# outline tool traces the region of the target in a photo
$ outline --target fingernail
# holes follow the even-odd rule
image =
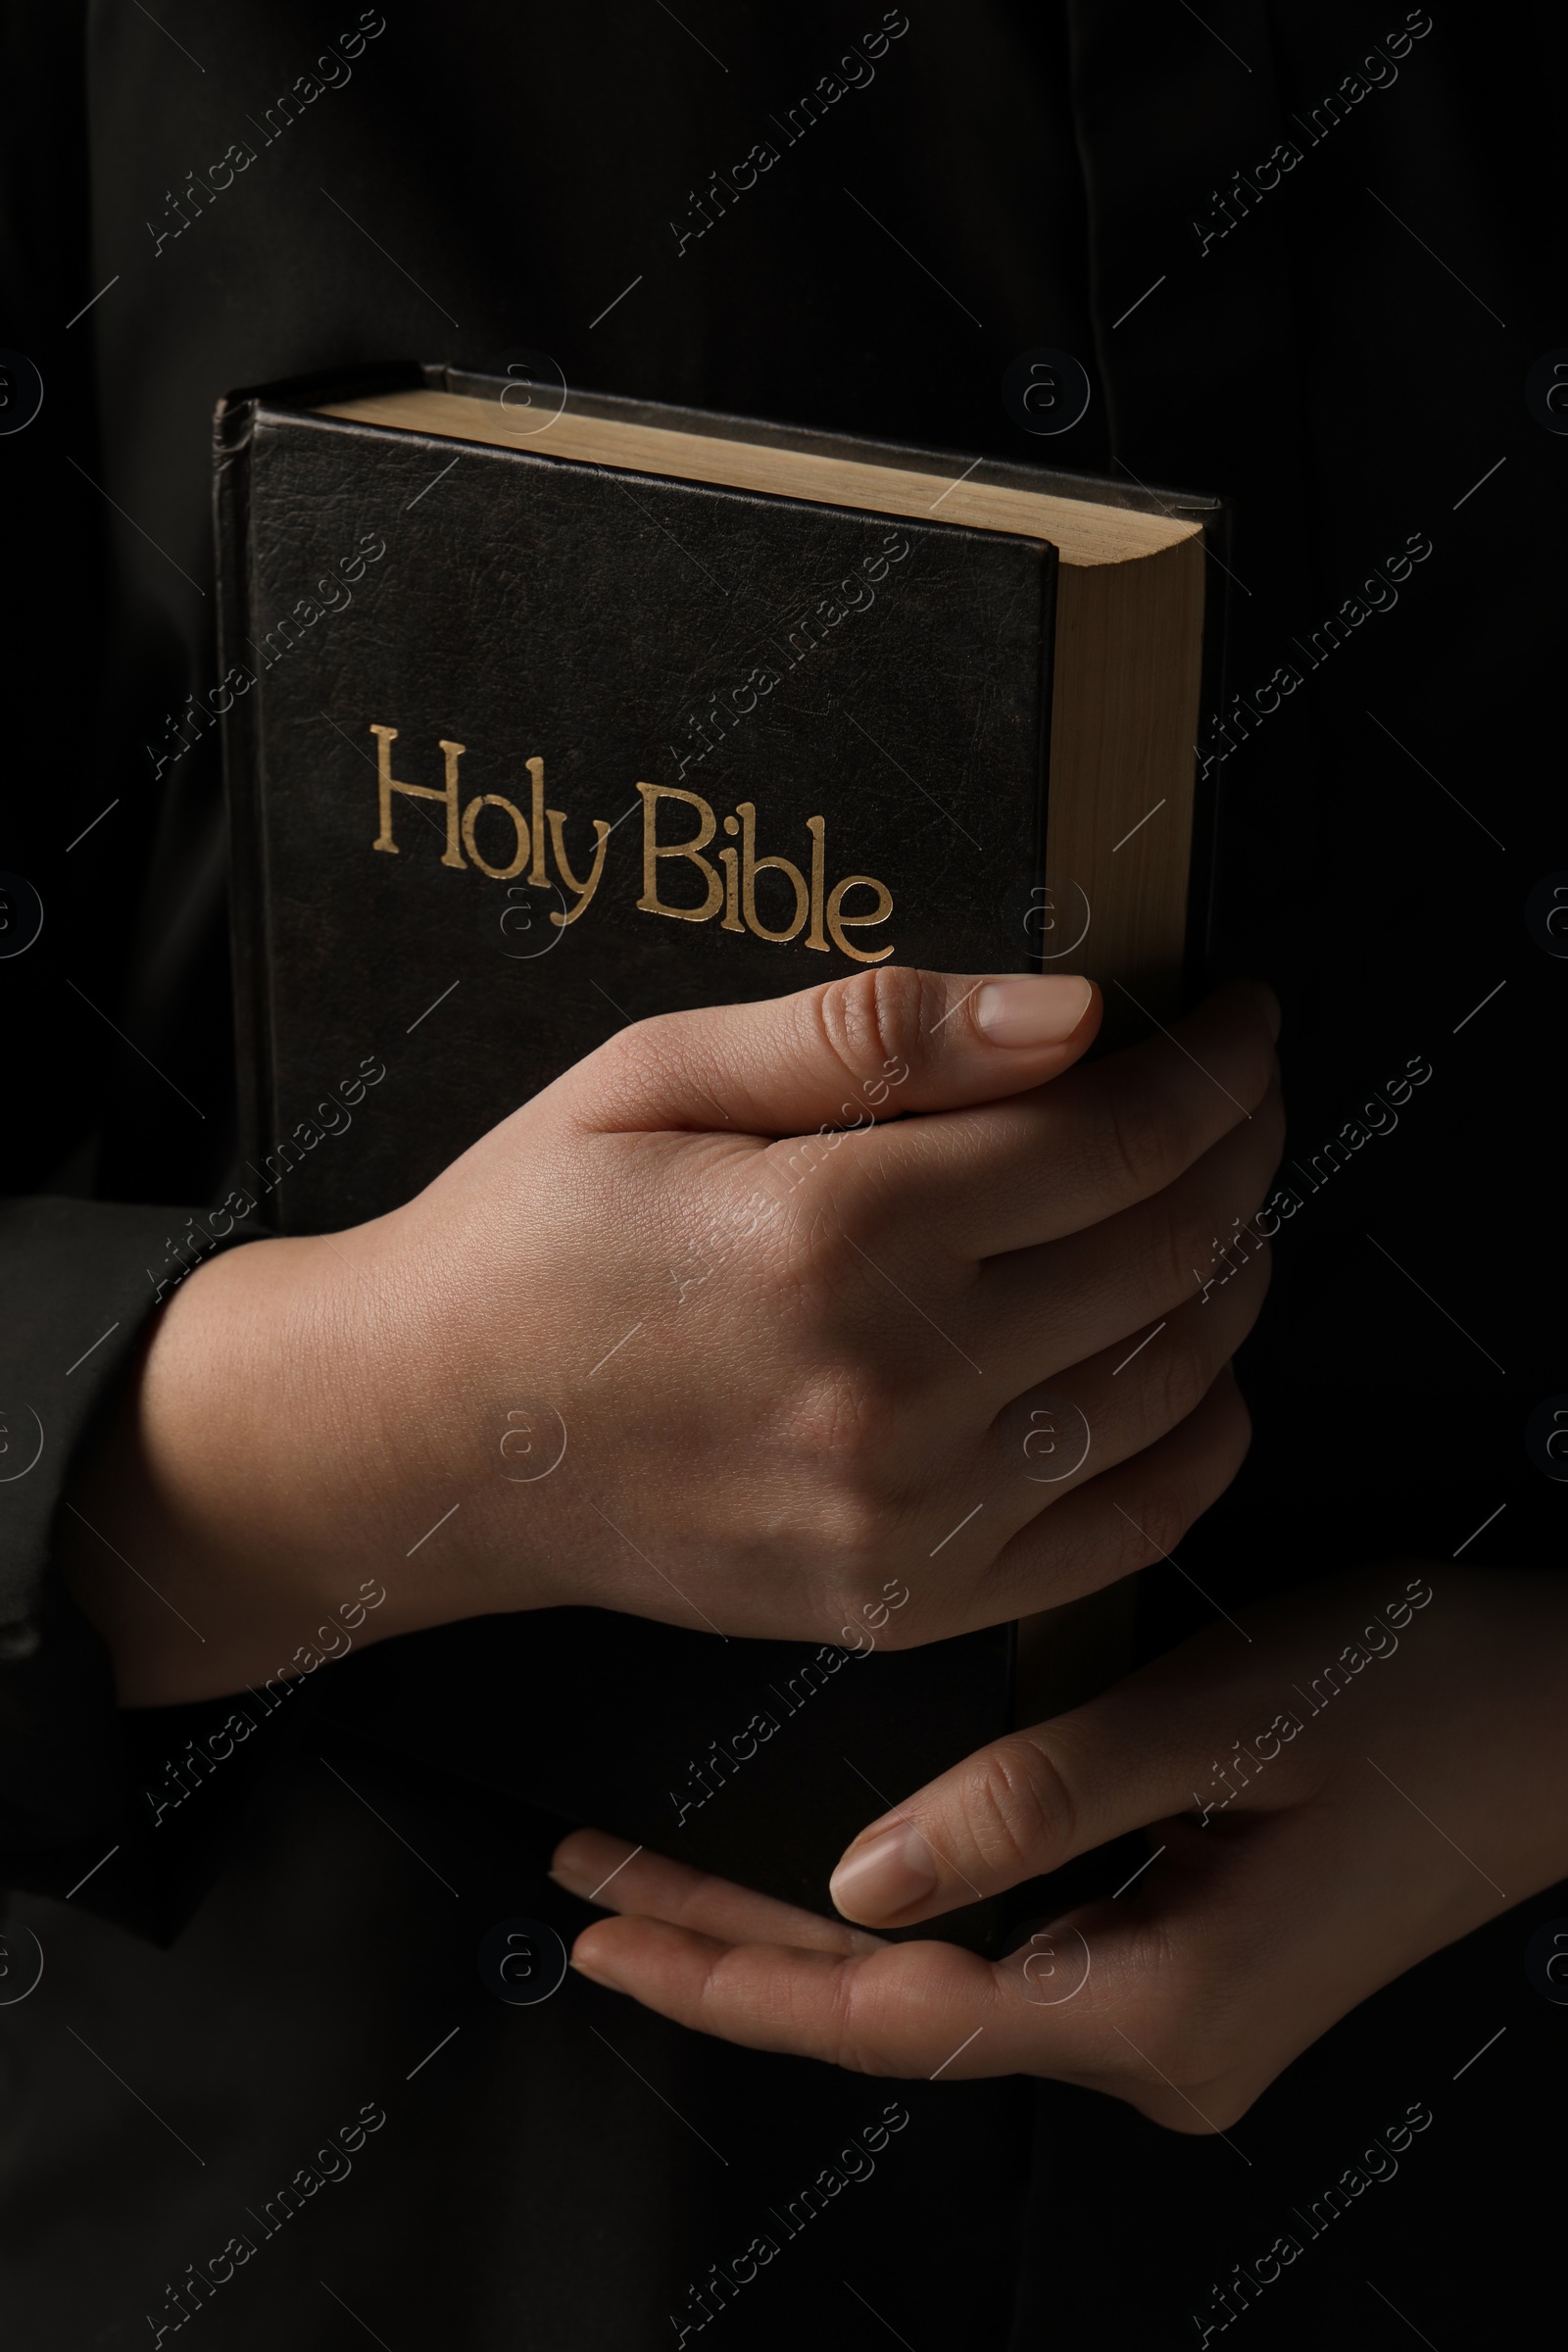
[[[546,1874],[551,1881],[580,1898],[584,1891],[585,1874],[580,1874],[555,1867]]]
[[[917,1829],[902,1825],[879,1835],[841,1863],[830,1879],[830,1894],[840,1913],[862,1922],[882,1920],[918,1902],[934,1891],[938,1882],[927,1845]]]
[[[1032,1048],[1064,1042],[1076,1030],[1094,998],[1091,983],[1080,975],[1020,975],[984,983],[977,996],[975,1010],[976,1024],[991,1042],[1007,1047]]]
[[[627,1988],[615,1974],[600,1963],[583,1960],[573,1956],[568,1963],[571,1969],[601,1986],[623,1993]]]

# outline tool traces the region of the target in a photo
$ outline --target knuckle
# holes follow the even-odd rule
[[[861,1262],[857,1235],[865,1226],[857,1201],[835,1195],[831,1214],[821,1200],[790,1204],[791,1212],[778,1236],[775,1273],[780,1283],[793,1291],[800,1320],[809,1330],[830,1329],[858,1295],[857,1271]],[[812,1172],[831,1154],[832,1139],[806,1138],[799,1152],[785,1161],[786,1172],[796,1181]]]
[[[940,1261],[933,1250],[919,1257],[889,1229],[879,1201],[848,1186],[835,1196],[829,1212],[799,1211],[780,1233],[770,1267],[770,1298],[780,1323],[790,1327],[797,1346],[829,1365],[823,1379],[835,1384],[852,1383],[860,1396],[860,1413],[878,1425],[930,1391],[940,1378],[954,1332],[973,1314],[980,1285],[978,1268]]]
[[[1148,1085],[1136,1091],[1110,1090],[1105,1100],[1102,1150],[1114,1192],[1141,1200],[1162,1190],[1177,1167],[1185,1163],[1185,1127],[1176,1106],[1165,1099],[1164,1089]]]
[[[601,1098],[612,1116],[650,1080],[663,1081],[679,1067],[679,1016],[654,1015],[626,1024],[600,1045],[590,1058],[596,1097]]]
[[[886,1459],[898,1430],[902,1405],[890,1383],[868,1364],[841,1361],[814,1365],[804,1386],[792,1418],[792,1437],[808,1470],[819,1467],[830,1473],[847,1468],[858,1469]]]
[[[1199,1363],[1196,1350],[1181,1347],[1152,1367],[1143,1403],[1144,1427],[1149,1440],[1175,1429],[1198,1405],[1212,1375],[1210,1367]]]
[[[831,2062],[843,2070],[870,2077],[897,2077],[905,2071],[888,2047],[887,2022],[879,2004],[860,1997],[860,1981],[855,1970],[841,1970],[834,1984],[827,2037],[832,2051]]]
[[[1120,1546],[1124,1561],[1116,1573],[1123,1575],[1171,1555],[1203,1505],[1191,1494],[1187,1478],[1167,1475],[1152,1488],[1135,1496],[1136,1514],[1120,1513]]]
[[[1075,1811],[1068,1787],[1048,1746],[1020,1735],[997,1742],[975,1762],[961,1788],[963,1821],[975,1850],[989,1869],[1032,1874],[1041,1867],[1043,1857],[1062,1850],[1071,1840]]]
[[[792,1517],[798,1556],[815,1565],[813,1580],[819,1587],[823,1607],[833,1607],[848,1586],[856,1589],[876,1578],[895,1533],[899,1517],[896,1507],[865,1476],[841,1473],[816,1476],[806,1486]]]
[[[1108,1538],[1115,1555],[1109,1574],[1119,1577],[1171,1555],[1193,1525],[1225,1491],[1238,1472],[1250,1444],[1252,1421],[1235,1383],[1210,1384],[1196,1409],[1206,1415],[1201,1428],[1181,1429],[1195,1414],[1182,1415],[1175,1425],[1178,1434],[1170,1443],[1180,1450],[1166,1453],[1132,1488],[1126,1502],[1117,1507],[1118,1530]]]
[[[1193,1295],[1195,1275],[1201,1281],[1200,1270],[1226,1263],[1219,1254],[1227,1237],[1215,1229],[1212,1219],[1205,1220],[1183,1196],[1186,1188],[1179,1188],[1151,1204],[1144,1229],[1146,1238],[1140,1269],[1143,1287],[1139,1295],[1150,1302],[1184,1299]]]
[[[906,1518],[908,1506],[898,1472],[896,1440],[902,1421],[902,1405],[887,1384],[859,1365],[843,1363],[815,1366],[787,1413],[782,1449],[794,1489],[793,1535],[805,1556],[821,1562],[825,1597],[880,1577],[885,1556]]]
[[[936,978],[910,967],[892,965],[850,975],[824,987],[815,1000],[814,1016],[822,1041],[850,1078],[860,1085],[882,1074],[889,1064],[914,1068],[923,1055],[923,1043]]]

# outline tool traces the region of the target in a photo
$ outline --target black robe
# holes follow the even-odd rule
[[[0,1820],[10,1905],[1,1961],[0,2305],[20,2345],[356,2343],[612,2352],[672,2341],[1036,2345],[1202,2341],[1225,2322],[1287,2344],[1456,2342],[1544,2285],[1552,2086],[1525,2100],[1563,2026],[1523,1974],[1526,1935],[1568,1900],[1547,1894],[1409,1974],[1303,2056],[1224,2142],[1161,2132],[1108,2099],[1053,2084],[883,2082],[702,2040],[573,1978],[538,2007],[503,2006],[477,1971],[484,1933],[519,1914],[573,1932],[589,1915],[543,1876],[561,1823],[400,1753],[398,1723],[354,1742],[332,1733],[324,1676],[225,1749],[227,1705],[117,1715],[105,1656],[51,1576],[51,1536],[74,1458],[127,1373],[187,1213],[220,1194],[233,1140],[223,813],[216,740],[167,759],[172,723],[215,683],[208,420],[226,388],[390,355],[504,365],[540,350],[587,386],[1229,492],[1242,503],[1230,602],[1233,701],[1204,729],[1224,809],[1214,969],[1263,971],[1280,986],[1298,1213],[1278,1238],[1273,1298],[1240,1367],[1258,1434],[1243,1476],[1183,1548],[1189,1573],[1226,1608],[1365,1559],[1464,1557],[1516,1565],[1552,1559],[1562,1494],[1525,1455],[1524,1416],[1564,1378],[1538,1273],[1550,1249],[1541,1091],[1561,967],[1525,925],[1525,896],[1564,856],[1544,797],[1552,579],[1543,516],[1568,453],[1524,377],[1566,331],[1536,244],[1560,212],[1558,29],[1330,5],[922,1],[903,11],[486,8],[365,10],[26,5],[5,12],[3,338],[42,371],[42,413],[0,446],[8,582],[5,865],[40,895],[43,931],[0,965],[7,1039],[5,1468],[42,1435],[34,1466],[0,1483]],[[1003,405],[1007,363],[1043,346],[1076,355],[1093,383],[1081,421],[1036,442]],[[1298,2212],[1415,2100],[1435,2117],[1392,2182],[1316,2233]],[[1434,1072],[1397,1130],[1318,1157],[1412,1055]],[[1165,1570],[1148,1580],[1151,1639],[1176,1640],[1202,1612]],[[1432,546],[1394,596],[1372,585],[1413,538]],[[1266,2279],[1270,2242],[1293,2232],[1302,2252]]]

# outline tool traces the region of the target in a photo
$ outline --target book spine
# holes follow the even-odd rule
[[[247,690],[233,694],[220,721],[223,773],[229,831],[232,969],[236,1018],[237,1090],[241,1158],[255,1161],[275,1130],[269,968],[265,923],[267,858],[263,763],[262,666],[254,652],[250,590],[250,451],[258,403],[251,398],[234,398],[220,404],[214,422],[214,511],[218,560],[218,639],[221,675],[235,683],[241,674],[252,680]]]

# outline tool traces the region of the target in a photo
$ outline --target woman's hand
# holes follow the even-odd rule
[[[493,1130],[403,1209],[332,1237],[262,1242],[212,1260],[178,1291],[154,1333],[135,1390],[66,1519],[74,1588],[110,1639],[129,1703],[200,1698],[270,1673],[368,1574],[387,1588],[375,1638],[478,1613],[582,1602],[733,1635],[835,1641],[914,1559],[896,1639],[921,1642],[1076,1597],[1166,1550],[1232,1478],[1248,1443],[1247,1415],[1223,1367],[1253,1322],[1266,1281],[1266,1251],[1207,1298],[1217,1246],[1263,1200],[1282,1142],[1268,992],[1237,984],[1148,1044],[1075,1069],[1100,1023],[1088,982],[1049,975],[983,980],[887,968],[774,1001],[667,1016],[626,1029]],[[1041,1422],[1059,1394],[1079,1409],[1092,1442],[1073,1474],[1041,1483]]]
[[[574,1966],[683,2024],[743,2043],[903,2078],[1032,2072],[1107,2091],[1179,2132],[1218,2131],[1234,2123],[1285,2066],[1359,2001],[1425,1956],[1568,1873],[1568,1591],[1557,1577],[1442,1569],[1430,1581],[1402,1566],[1326,1586],[1204,1633],[1090,1704],[978,1753],[861,1833],[832,1882],[839,1908],[867,1927],[905,1926],[1021,1883],[1123,1833],[1148,1827],[1152,1860],[1113,1896],[1057,1918],[997,1965],[937,1941],[892,1945],[642,1852],[588,1830],[560,1846],[552,1875],[584,1897],[602,1886],[623,1916],[595,1923],[576,1940]]]

